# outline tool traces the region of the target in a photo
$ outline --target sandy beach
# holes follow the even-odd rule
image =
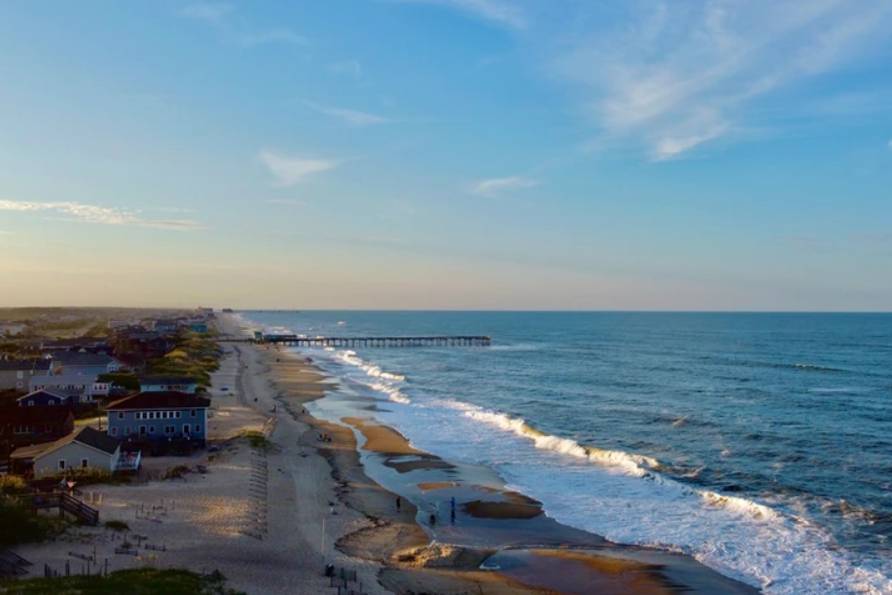
[[[564,526],[545,515],[537,501],[504,488],[496,478],[481,481],[477,473],[413,447],[399,432],[360,415],[347,416],[334,423],[310,416],[305,406],[325,395],[332,382],[303,357],[273,347],[227,342],[221,368],[214,374],[208,451],[190,458],[147,458],[138,483],[84,488],[84,497],[101,511],[101,521],[120,520],[130,526],[126,534],[102,527],[72,529],[55,542],[17,548],[19,554],[32,561],[31,574],[42,575],[44,564],[62,571],[67,561],[78,570],[84,562],[70,553],[91,557],[111,570],[148,565],[223,572],[232,588],[256,594],[338,592],[322,572],[327,563],[345,571],[351,589],[365,593],[669,593],[683,588],[701,593],[749,593],[755,590],[715,573],[686,556],[610,544],[600,537]],[[398,490],[388,489],[368,477],[365,465],[380,465],[398,479]],[[218,322],[224,335],[238,336],[243,332],[236,317],[222,316]],[[135,555],[115,553],[125,539],[144,543]],[[261,432],[268,441],[253,445],[244,432]],[[456,515],[449,523],[444,512],[454,497]]]

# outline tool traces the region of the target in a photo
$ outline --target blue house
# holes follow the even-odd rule
[[[21,407],[27,407],[66,406],[74,405],[71,395],[58,393],[46,390],[35,390],[17,399],[17,404]]]
[[[162,392],[143,392],[115,401],[107,406],[108,433],[111,437],[134,441],[188,441],[204,445],[207,434],[207,410],[211,404],[209,399],[181,392],[166,391]]]

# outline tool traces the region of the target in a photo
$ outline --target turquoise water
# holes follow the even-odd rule
[[[296,333],[358,335],[488,334],[494,339],[491,348],[307,350],[348,389],[387,401],[378,417],[401,430],[418,446],[453,460],[490,466],[512,485],[542,501],[548,513],[562,522],[622,541],[686,552],[722,572],[776,593],[892,592],[892,315],[838,314],[372,312],[324,312],[278,313],[244,312],[246,318],[268,328],[286,328]]]

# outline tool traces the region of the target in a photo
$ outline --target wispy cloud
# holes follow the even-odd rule
[[[329,69],[333,74],[358,79],[362,77],[363,70],[360,62],[356,60],[344,60],[332,63],[329,65]]]
[[[520,176],[507,177],[486,179],[475,182],[471,187],[471,192],[482,196],[493,197],[515,190],[530,188],[539,185],[538,180]]]
[[[507,0],[396,0],[405,3],[415,3],[434,4],[448,7],[506,28],[521,30],[527,28],[527,18],[524,12],[516,2],[512,3]]]
[[[307,106],[315,111],[331,117],[337,118],[346,123],[353,126],[366,126],[390,122],[389,118],[367,112],[356,110],[318,104],[311,102],[306,102]]]
[[[269,150],[260,151],[258,158],[274,177],[278,185],[288,187],[296,185],[310,175],[334,169],[339,163],[335,160],[283,154]]]
[[[214,27],[230,41],[246,48],[269,44],[308,45],[307,38],[287,28],[277,28],[269,30],[247,31],[240,31],[241,27],[233,26],[231,15],[235,13],[235,8],[232,4],[219,2],[197,2],[186,6],[179,12],[181,16],[203,22]]]
[[[0,199],[0,211],[35,212],[55,213],[63,215],[73,221],[107,225],[123,225],[183,231],[201,229],[201,225],[191,220],[151,219],[142,217],[136,212],[123,209],[92,205],[69,201],[53,202],[42,202],[7,200]]]
[[[307,38],[292,31],[287,29],[272,29],[274,30],[263,31],[252,33],[246,33],[239,36],[239,41],[242,46],[250,47],[267,44],[283,44],[308,45],[309,42]]]
[[[295,199],[267,199],[266,203],[275,205],[279,206],[300,207],[306,206],[306,202],[301,200]]]
[[[872,42],[888,32],[892,7],[888,2],[851,2],[844,0],[818,0],[811,2],[754,2],[750,0],[717,0],[679,7],[675,2],[627,2],[615,7],[621,21],[607,25],[592,16],[586,21],[584,7],[571,12],[575,22],[591,22],[591,27],[562,25],[564,34],[554,62],[556,73],[580,85],[585,112],[600,130],[600,138],[616,143],[632,142],[641,146],[655,159],[674,158],[712,141],[745,131],[753,123],[752,108],[757,101],[807,78],[832,71],[866,52]]]
[[[180,13],[182,16],[215,24],[221,21],[233,11],[233,7],[230,3],[208,2],[196,2],[183,7]]]

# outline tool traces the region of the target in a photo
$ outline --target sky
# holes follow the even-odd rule
[[[771,0],[662,1],[616,0],[343,0],[323,2],[175,1],[16,1],[0,3],[0,305],[226,306],[239,308],[748,310],[891,310],[892,298],[892,0]]]

